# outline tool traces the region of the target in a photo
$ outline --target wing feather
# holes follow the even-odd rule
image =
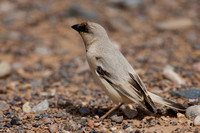
[[[151,99],[148,95],[148,93],[146,93],[145,88],[142,88],[140,84],[134,79],[132,74],[129,73],[130,77],[129,81],[124,83],[122,82],[123,80],[116,81],[116,79],[112,78],[112,74],[105,70],[105,67],[103,70],[102,66],[97,66],[95,70],[96,70],[96,72],[100,77],[101,78],[106,81],[117,91],[134,102],[135,102],[150,110],[151,112],[155,112],[156,110],[155,106]]]

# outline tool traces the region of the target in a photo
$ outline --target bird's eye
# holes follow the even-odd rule
[[[79,26],[80,31],[83,32],[88,33],[89,32],[88,29],[88,25],[87,24],[83,24]]]

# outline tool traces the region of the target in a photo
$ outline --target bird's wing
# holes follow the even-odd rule
[[[146,108],[152,112],[156,112],[156,108],[154,104],[148,94],[145,87],[144,86],[138,75],[134,76],[130,72],[124,73],[125,75],[119,76],[114,75],[119,73],[115,72],[113,72],[116,68],[113,67],[115,66],[110,66],[111,63],[105,62],[105,60],[101,60],[101,63],[98,63],[97,67],[95,69],[96,74],[99,76],[100,80],[102,80],[104,83],[105,81],[108,83],[116,90],[120,93],[134,102],[141,105]],[[127,79],[123,79],[123,77],[130,77]],[[113,69],[112,73],[108,71]],[[127,73],[127,76],[124,76],[126,75]],[[109,67],[109,70],[108,69]]]
[[[130,76],[132,80],[127,81],[138,90],[140,90],[141,94],[144,98],[144,102],[146,107],[152,112],[156,112],[156,107],[154,103],[148,93],[146,88],[144,84],[138,75],[139,74],[133,74],[129,73],[129,77]]]

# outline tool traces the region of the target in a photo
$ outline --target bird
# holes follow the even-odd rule
[[[128,104],[135,103],[139,105],[153,113],[157,113],[157,108],[155,103],[161,104],[184,112],[186,108],[181,104],[172,101],[159,96],[148,91],[145,85],[137,73],[129,63],[117,47],[111,42],[105,29],[99,24],[92,22],[87,21],[79,24],[76,24],[71,27],[80,34],[84,43],[86,52],[86,57],[91,71],[94,77],[98,83],[115,105],[111,109],[100,118],[102,120],[106,118],[111,112],[120,108],[124,104]]]

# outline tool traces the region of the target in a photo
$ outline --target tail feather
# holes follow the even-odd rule
[[[159,96],[148,91],[149,96],[150,96],[153,101],[153,102],[167,106],[181,111],[185,111],[186,109],[184,106],[178,103],[176,103],[170,100],[165,99]]]

